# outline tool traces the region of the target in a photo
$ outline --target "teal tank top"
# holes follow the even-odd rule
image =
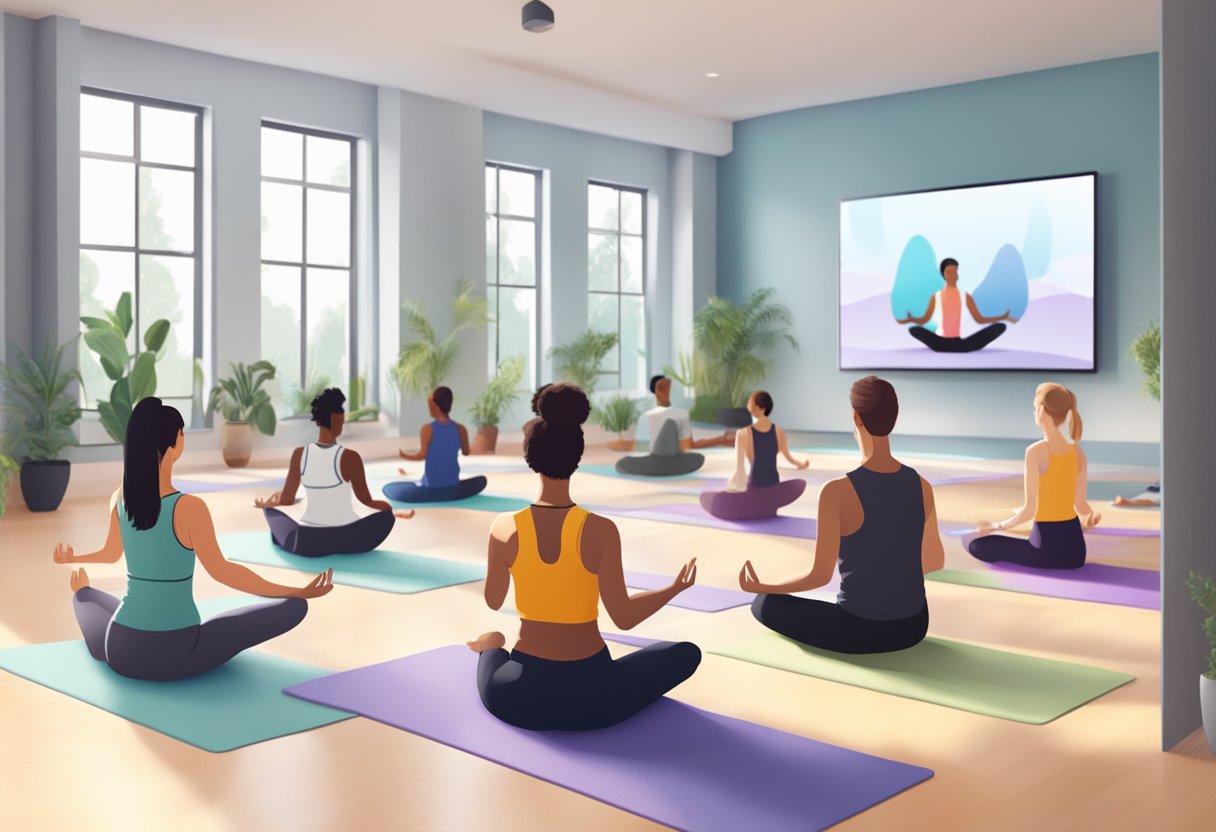
[[[149,530],[137,530],[127,516],[123,500],[119,500],[116,507],[128,571],[127,592],[113,618],[114,622],[133,629],[160,631],[174,630],[200,625],[201,619],[193,598],[193,576],[196,557],[194,551],[186,548],[178,541],[174,529],[174,511],[181,494],[175,493],[162,498],[161,509],[156,525]]]

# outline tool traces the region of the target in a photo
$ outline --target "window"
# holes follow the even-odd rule
[[[168,319],[170,327],[163,354],[156,366],[156,394],[186,414],[191,413],[195,359],[201,358],[203,349],[201,245],[202,231],[201,142],[202,110],[138,97],[84,90],[80,102],[81,169],[80,230],[80,315],[105,318],[125,291],[132,296],[133,325],[127,350],[143,349],[144,330],[158,319]],[[96,355],[81,340],[78,363],[84,380],[80,401],[86,410],[96,409],[98,399],[107,400],[113,383],[104,372]]]
[[[606,380],[618,390],[641,390],[647,382],[644,281],[645,265],[645,191],[590,182],[588,189],[588,291],[588,324],[592,330],[618,333],[618,349],[605,358],[602,369]]]
[[[307,403],[319,388],[339,386],[349,395],[358,360],[355,337],[355,171],[355,140],[349,137],[263,123],[261,134],[261,332],[262,356],[277,367],[277,380],[285,395],[279,397],[282,415],[307,413]]]
[[[525,359],[524,389],[531,389],[537,385],[538,329],[538,279],[540,256],[540,172],[488,163],[485,170],[486,224],[486,270],[487,298],[492,321],[488,329],[488,361],[491,377],[503,359],[517,356]]]

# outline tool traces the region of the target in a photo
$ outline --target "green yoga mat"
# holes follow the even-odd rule
[[[863,655],[846,655],[811,649],[772,633],[710,650],[714,654],[925,702],[1029,724],[1045,724],[1135,679],[1132,675],[1089,666],[1013,653],[944,639],[928,638],[914,648],[894,653]]]
[[[425,512],[435,509],[466,509],[498,513],[515,513],[531,505],[531,501],[523,499],[482,493],[461,500],[409,503],[393,500],[388,500],[396,509],[414,509],[421,512]],[[381,489],[378,485],[374,490],[377,494],[381,494]]]
[[[316,574],[332,567],[334,583],[394,593],[414,593],[484,579],[484,566],[380,549],[361,554],[348,554],[311,558],[290,554],[275,546],[268,531],[219,535],[220,550],[231,560],[258,565],[288,568],[302,572]]]
[[[352,717],[349,713],[307,703],[281,693],[283,688],[321,677],[333,671],[254,651],[244,652],[220,668],[190,679],[170,682],[137,681],[118,675],[90,655],[83,641],[68,641],[0,649],[0,667],[9,672],[206,751],[221,752],[331,724]],[[256,603],[263,599],[240,599]]]

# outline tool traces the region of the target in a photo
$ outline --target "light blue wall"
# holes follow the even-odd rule
[[[899,390],[903,406],[899,430],[907,434],[1033,437],[1030,400],[1035,384],[1057,379],[1077,392],[1088,439],[1153,442],[1160,440],[1160,406],[1140,393],[1141,373],[1126,351],[1133,336],[1160,313],[1158,56],[1145,55],[760,117],[735,124],[734,152],[718,161],[718,290],[737,300],[759,287],[771,286],[794,312],[801,356],[783,352],[767,386],[777,399],[777,416],[790,428],[848,431],[847,390],[858,373],[837,370],[838,203],[841,198],[1093,170],[1099,172],[1098,374],[1082,374],[885,372]]]

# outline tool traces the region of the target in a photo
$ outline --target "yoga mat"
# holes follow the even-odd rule
[[[699,471],[684,474],[678,474],[666,476],[646,476],[622,473],[617,471],[614,464],[595,463],[579,465],[578,472],[623,479],[643,481],[658,482],[680,479],[689,480],[706,479]]]
[[[420,511],[427,511],[433,509],[466,509],[498,513],[515,513],[531,505],[531,501],[523,499],[482,493],[469,498],[460,500],[416,503],[408,503],[392,500],[388,500],[395,508],[410,508]]]
[[[1160,529],[1148,529],[1113,527],[1100,525],[1082,530],[1085,535],[1148,538],[1160,538]],[[975,533],[974,525],[948,529],[945,533],[951,536],[961,537]]]
[[[219,544],[225,556],[231,560],[266,566],[287,568],[315,575],[332,567],[334,583],[394,593],[414,593],[484,579],[484,566],[379,549],[364,554],[349,554],[320,557],[302,557],[288,553],[275,546],[269,532],[247,532],[219,535]]]
[[[840,683],[989,716],[1031,724],[1045,724],[1136,678],[1127,674],[1089,666],[1031,656],[930,637],[914,647],[893,653],[848,655],[812,649],[778,635],[770,633],[711,650],[715,654]]]
[[[1161,609],[1160,574],[1154,570],[1145,570],[1090,563],[1073,570],[1045,570],[1005,563],[993,563],[990,568],[968,569],[943,569],[927,574],[926,580],[1059,598],[1086,601],[1147,609]]]
[[[703,612],[716,612],[751,604],[755,596],[741,591],[698,584],[694,585],[678,594],[668,605]],[[641,572],[627,571],[624,574],[626,585],[630,588],[644,590],[655,590],[667,588],[674,579],[674,575],[667,575]]]
[[[831,826],[931,777],[933,771],[857,752],[699,709],[665,698],[628,721],[608,729],[583,732],[529,732],[501,723],[483,708],[475,683],[477,656],[463,646],[449,646],[405,658],[341,673],[288,688],[285,692],[313,702],[341,708],[464,751],[654,821],[680,830],[818,830]]]
[[[705,527],[756,534],[766,534],[807,539],[815,539],[817,526],[815,519],[780,515],[762,520],[734,521],[721,520],[706,513],[699,505],[676,503],[634,508],[626,508],[607,506],[587,507],[598,513],[622,517]]]
[[[175,479],[174,484],[182,493],[193,494],[221,492],[242,489],[252,489],[256,490],[271,489],[276,489],[282,486],[283,479],[253,479],[240,482],[215,482],[203,480]]]
[[[1112,501],[1115,497],[1121,495],[1127,498],[1133,498],[1145,491],[1152,482],[1122,481],[1103,481],[1090,479],[1086,485],[1087,497],[1091,499]]]
[[[325,669],[249,650],[219,668],[193,678],[170,682],[135,681],[119,675],[90,655],[83,641],[66,641],[0,649],[0,667],[9,672],[206,751],[221,752],[327,725],[349,718],[350,714],[283,696],[282,689],[329,673]]]
[[[647,647],[654,644],[663,643],[663,640],[624,634],[601,632],[601,637],[606,641],[610,641],[641,648]]]

